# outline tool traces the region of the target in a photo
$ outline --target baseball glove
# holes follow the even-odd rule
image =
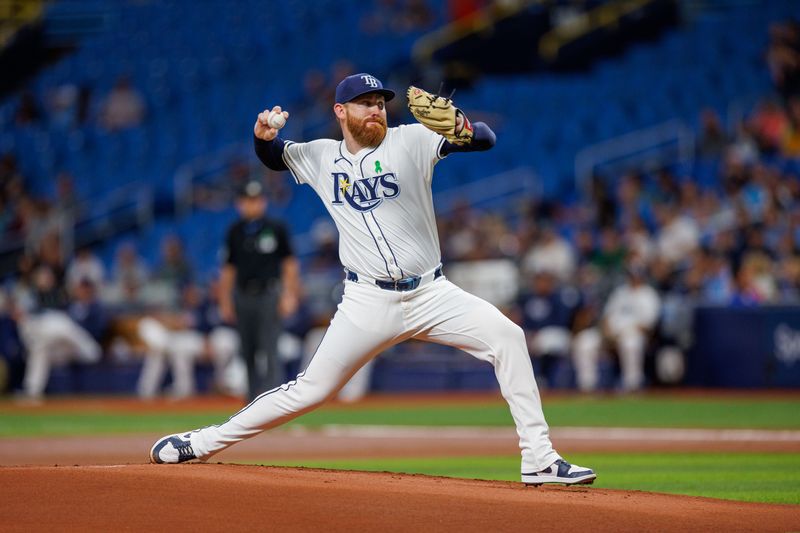
[[[447,98],[438,95],[434,95],[414,86],[410,86],[407,91],[408,106],[415,119],[429,129],[443,136],[451,143],[461,145],[470,143],[473,136],[473,127],[462,111],[453,105],[451,98],[452,94]]]

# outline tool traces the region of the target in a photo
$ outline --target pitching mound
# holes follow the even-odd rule
[[[115,466],[0,467],[0,485],[6,487],[0,512],[3,531],[114,531],[118,530],[279,531],[502,531],[545,530],[626,531],[746,530],[781,531],[797,528],[798,510],[793,506],[754,504],[690,497],[578,487],[527,488],[517,483],[481,481],[399,474],[212,464],[164,465],[131,464]]]

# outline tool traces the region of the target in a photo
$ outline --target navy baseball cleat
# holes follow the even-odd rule
[[[166,436],[158,440],[151,449],[150,454],[150,462],[160,464],[175,464],[197,459],[197,457],[192,447],[190,436],[191,432],[183,434],[175,434]]]
[[[579,484],[592,484],[596,478],[596,474],[591,469],[573,465],[562,459],[558,459],[551,466],[544,470],[538,472],[521,474],[522,482],[528,485],[538,486],[544,483],[560,483],[568,485]]]

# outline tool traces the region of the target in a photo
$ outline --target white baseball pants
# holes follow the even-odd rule
[[[86,363],[95,363],[101,359],[102,349],[93,337],[65,312],[56,310],[49,310],[37,315],[31,316],[25,319],[21,326],[21,337],[28,351],[26,369],[23,381],[23,386],[26,394],[32,397],[37,397],[43,395],[49,379],[51,367],[74,360]]]
[[[644,332],[634,325],[620,329],[612,341],[618,352],[622,376],[622,386],[625,391],[634,391],[640,389],[644,383],[644,358],[647,340]],[[596,390],[599,383],[599,361],[603,351],[603,341],[602,334],[598,328],[590,328],[580,332],[576,335],[573,347],[573,354],[577,384],[581,391],[588,392]]]
[[[403,292],[385,290],[365,282],[346,281],[343,299],[323,339],[308,366],[296,379],[264,393],[221,425],[208,427],[192,432],[191,441],[196,455],[203,460],[240,441],[287,422],[317,407],[335,395],[358,369],[391,346],[411,338],[457,347],[493,365],[503,396],[508,403],[515,422],[522,454],[522,471],[538,471],[546,468],[559,458],[551,443],[523,331],[491,304],[462,290],[443,277],[430,281],[431,274],[423,277],[423,284],[415,290]]]

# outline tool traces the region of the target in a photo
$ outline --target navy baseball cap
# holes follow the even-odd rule
[[[346,77],[336,86],[335,103],[345,103],[350,101],[361,95],[369,93],[377,93],[383,95],[386,101],[390,101],[395,95],[394,91],[384,88],[382,82],[372,75],[365,73],[360,73]]]

